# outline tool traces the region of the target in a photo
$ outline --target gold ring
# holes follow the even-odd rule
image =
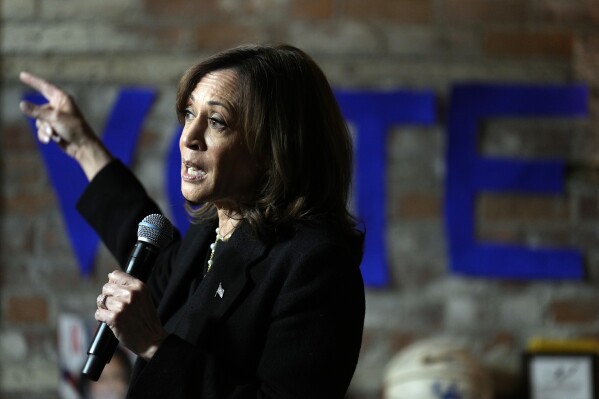
[[[97,306],[100,308],[107,309],[106,305],[107,295],[102,294],[102,295],[99,296],[97,300]]]

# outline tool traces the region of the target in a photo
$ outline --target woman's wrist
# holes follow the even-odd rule
[[[150,361],[158,350],[162,343],[163,343],[167,336],[166,332],[164,332],[162,336],[150,346],[147,350],[142,353],[138,353],[138,356],[145,360],[146,361]]]
[[[79,147],[79,151],[75,154],[75,158],[81,167],[88,180],[91,181],[99,171],[112,161],[113,157],[103,144],[98,140],[92,140],[90,143],[83,144]]]

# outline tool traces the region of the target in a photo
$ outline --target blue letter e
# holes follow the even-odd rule
[[[450,267],[455,272],[473,276],[527,279],[542,278],[568,278],[579,279],[583,276],[582,257],[578,250],[570,249],[530,248],[494,243],[479,243],[475,241],[475,225],[474,214],[476,195],[479,191],[497,192],[504,191],[531,193],[556,194],[563,192],[564,184],[564,164],[560,161],[531,161],[496,159],[477,155],[477,128],[485,118],[504,117],[581,117],[587,114],[588,89],[581,86],[512,86],[490,85],[459,85],[452,90],[448,126],[447,171],[445,205],[446,226],[449,234]]]

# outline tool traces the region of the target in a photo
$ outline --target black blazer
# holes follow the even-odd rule
[[[203,278],[197,290],[190,290],[191,280],[199,268],[203,268],[209,244],[215,240],[214,225],[191,225],[184,239],[177,238],[160,255],[147,284],[158,307],[159,314],[169,334],[150,362],[137,360],[129,390],[129,398],[343,398],[354,372],[361,344],[365,308],[363,283],[359,267],[361,252],[340,238],[334,230],[324,224],[298,228],[295,232],[273,244],[259,240],[244,222],[215,256],[213,269]],[[101,171],[89,185],[78,203],[78,209],[98,233],[120,264],[124,265],[136,238],[137,225],[147,214],[160,212],[134,176],[119,161],[114,161]]]

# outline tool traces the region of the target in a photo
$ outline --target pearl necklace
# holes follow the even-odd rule
[[[207,272],[209,272],[212,267],[213,263],[213,259],[214,257],[217,244],[219,241],[223,241],[223,242],[227,241],[233,232],[234,230],[230,232],[225,236],[221,236],[219,230],[218,226],[215,230],[216,234],[216,238],[215,240],[210,246],[211,251],[209,259],[207,263]]]

